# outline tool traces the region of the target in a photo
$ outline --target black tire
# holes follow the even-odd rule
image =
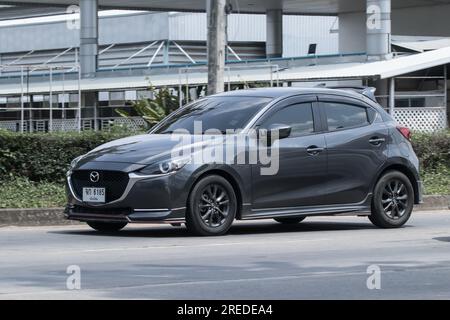
[[[188,208],[186,216],[186,227],[192,234],[203,236],[216,236],[225,234],[231,226],[236,216],[238,206],[236,195],[232,186],[225,178],[215,175],[210,175],[200,180],[193,188],[190,194],[188,202]]]
[[[295,217],[291,218],[274,218],[275,221],[282,224],[296,224],[300,223],[305,220],[306,217]]]
[[[371,212],[369,219],[375,226],[382,228],[398,228],[404,225],[410,218],[414,204],[414,191],[410,181],[403,173],[396,171],[389,171],[380,178],[375,187],[372,201]]]
[[[105,222],[91,221],[86,223],[95,230],[101,232],[117,232],[124,228],[127,224],[126,222],[121,223],[119,222]]]

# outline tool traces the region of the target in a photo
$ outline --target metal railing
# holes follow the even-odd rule
[[[20,111],[20,132],[24,132],[26,128],[31,133],[37,126],[33,124],[33,111],[49,111],[49,116],[48,131],[53,132],[53,114],[55,110],[60,110],[67,111],[74,110],[77,114],[77,127],[78,131],[81,131],[81,69],[79,64],[71,64],[69,65],[13,65],[0,66],[0,70],[8,70],[12,69],[19,70],[20,74],[20,92],[19,103],[20,107],[0,107],[0,111]],[[33,107],[33,105],[29,98],[33,94],[30,90],[30,75],[37,70],[44,70],[48,72],[48,95],[49,99],[48,103],[48,107]],[[62,101],[62,109],[53,107],[55,106],[54,95],[60,93],[64,98],[66,93],[64,85],[65,76],[66,72],[76,72],[78,83],[78,98],[77,107],[65,107],[66,102]],[[55,90],[53,77],[55,72],[56,71],[61,74],[61,81],[60,83],[61,89]],[[28,119],[25,119],[25,112],[29,113]],[[29,125],[25,125],[25,121],[29,121]],[[43,126],[39,125],[40,129]],[[40,83],[41,86],[45,84]]]

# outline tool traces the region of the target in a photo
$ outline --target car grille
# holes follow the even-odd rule
[[[95,171],[99,173],[99,181],[94,183],[90,179],[90,175],[93,170],[79,170],[73,172],[71,178],[72,186],[78,198],[82,199],[82,192],[84,187],[105,188],[106,190],[106,202],[108,203],[119,199],[123,195],[128,184],[129,178],[127,173],[116,171]]]
[[[71,211],[74,214],[79,214],[94,215],[99,216],[106,215],[110,215],[125,216],[130,214],[133,212],[132,209],[126,208],[112,208],[108,209],[100,208],[91,208],[78,206],[74,206]]]

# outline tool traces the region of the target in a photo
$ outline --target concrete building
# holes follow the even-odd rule
[[[147,89],[149,82],[155,87],[168,86],[179,96],[180,102],[197,98],[198,88],[207,84],[206,0],[179,1],[133,0],[120,3],[112,0],[79,0],[81,15],[79,26],[76,20],[7,26],[0,26],[0,127],[18,131],[36,131],[102,128],[112,121],[123,122],[127,119],[117,119],[114,107],[126,107],[128,101],[151,96]],[[379,101],[400,122],[416,130],[432,131],[448,127],[448,66],[450,62],[450,22],[447,17],[450,12],[450,1],[362,0],[270,1],[230,0],[226,52],[225,89],[231,89],[255,83],[268,85],[291,86],[309,86],[324,82],[334,84],[376,86]],[[73,2],[64,0],[11,1],[7,4],[29,4],[21,14],[18,6],[11,10],[10,18],[33,15],[33,8],[41,8],[34,15],[42,15],[42,5],[52,6],[48,12],[64,12]],[[102,9],[128,9],[142,11],[116,16],[102,16]],[[9,17],[6,12],[0,19]]]

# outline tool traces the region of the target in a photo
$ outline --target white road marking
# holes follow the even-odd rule
[[[269,244],[266,242],[257,241],[259,242],[235,242],[221,243],[211,244],[189,245],[183,245],[161,246],[135,247],[106,248],[81,250],[80,252],[90,253],[97,252],[124,251],[135,250],[141,250],[164,249],[192,248],[203,247],[231,246],[248,245],[262,245],[266,246]],[[331,239],[321,238],[323,239],[304,239],[290,240],[279,242],[277,242],[277,245],[281,245],[287,243],[313,242],[320,241],[331,241]]]

